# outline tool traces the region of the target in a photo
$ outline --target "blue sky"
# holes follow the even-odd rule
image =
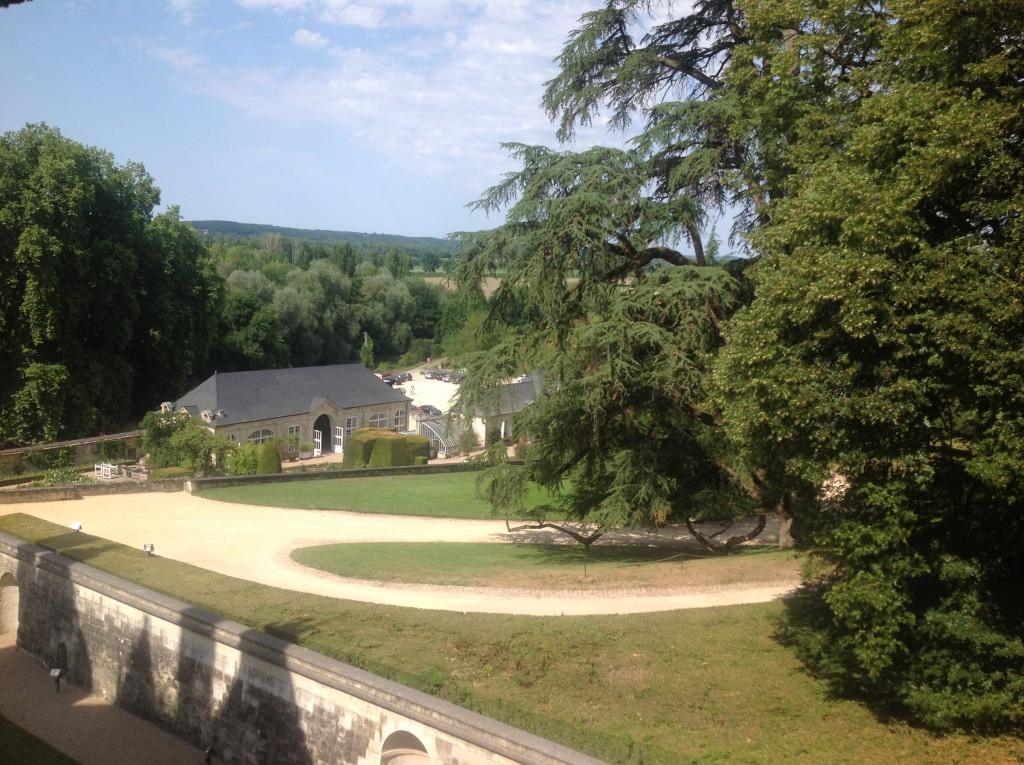
[[[33,0],[0,11],[0,133],[19,129],[28,123],[46,122],[71,139],[110,151],[118,163],[141,161],[162,191],[162,206],[179,205],[184,219],[221,219],[295,227],[427,236],[494,227],[502,221],[465,208],[514,166],[499,145],[503,140],[557,146],[553,127],[538,106],[544,83],[556,73],[553,60],[582,13],[602,4],[597,0],[52,0]],[[607,140],[603,130],[582,132],[574,149]]]

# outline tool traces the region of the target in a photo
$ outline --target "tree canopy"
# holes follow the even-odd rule
[[[19,444],[79,436],[118,425],[141,402],[149,402],[157,380],[173,385],[191,377],[199,360],[205,360],[220,299],[219,281],[193,230],[179,220],[176,209],[153,217],[160,193],[140,163],[117,165],[108,153],[75,143],[46,125],[34,125],[0,137],[0,324],[0,443]]]
[[[491,310],[516,330],[472,369],[463,404],[472,409],[499,382],[523,371],[545,370],[545,393],[517,423],[530,439],[524,474],[500,463],[489,484],[497,506],[516,509],[516,489],[526,477],[563,492],[563,510],[588,528],[783,509],[799,542],[819,558],[824,572],[792,603],[788,634],[802,656],[840,692],[851,692],[937,728],[1010,729],[1024,721],[1024,622],[1022,618],[1024,427],[1021,387],[1022,275],[1024,4],[1019,0],[823,0],[703,0],[679,16],[668,1],[610,0],[570,34],[543,101],[566,140],[579,126],[606,116],[612,127],[643,126],[628,148],[567,151],[507,144],[522,165],[476,202],[487,210],[507,210],[504,226],[473,238],[458,270],[464,282],[503,273]],[[700,243],[709,219],[729,205],[753,264],[748,270],[712,263]]]

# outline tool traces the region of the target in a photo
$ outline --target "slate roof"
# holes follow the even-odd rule
[[[281,417],[306,414],[327,399],[344,409],[383,404],[409,403],[410,399],[387,384],[359,363],[327,366],[223,373],[216,373],[172,404],[174,410],[184,407],[192,416],[199,416],[204,409],[217,414],[213,425],[220,427]]]
[[[476,413],[478,417],[487,417],[498,415],[514,414],[524,409],[535,401],[537,397],[538,383],[533,379],[528,379],[524,381],[502,385],[495,390],[487,392],[482,398],[481,404],[477,409]]]

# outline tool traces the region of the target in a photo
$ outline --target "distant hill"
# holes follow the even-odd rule
[[[448,240],[434,237],[409,237],[397,235],[325,230],[317,229],[313,230],[283,227],[264,224],[256,224],[214,220],[188,221],[199,233],[214,237],[257,237],[266,234],[277,234],[291,239],[327,242],[348,242],[354,244],[394,245],[411,248],[434,248],[448,250],[455,249],[455,245]]]

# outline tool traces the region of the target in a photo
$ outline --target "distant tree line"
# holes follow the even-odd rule
[[[368,337],[377,363],[415,363],[446,351],[473,350],[478,340],[464,328],[481,324],[485,302],[479,289],[454,292],[422,278],[441,267],[441,250],[292,239],[270,230],[255,237],[209,237],[182,220],[176,206],[156,215],[160,191],[140,163],[117,164],[110,153],[74,142],[49,125],[39,124],[0,136],[0,404],[0,446],[7,447],[87,436],[124,427],[164,400],[173,400],[212,372],[356,362]]]
[[[381,247],[386,248],[397,247],[414,253],[430,250],[436,250],[450,254],[455,251],[456,245],[451,240],[432,237],[410,237],[401,235],[284,227],[265,224],[256,224],[214,220],[189,221],[198,232],[205,237],[259,237],[265,234],[277,234],[291,239],[326,242],[345,242],[372,247]]]

